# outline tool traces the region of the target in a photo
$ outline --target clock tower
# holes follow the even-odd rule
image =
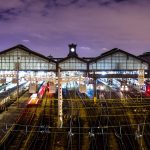
[[[78,45],[71,43],[73,44],[69,44],[69,52],[68,56],[77,56],[76,50],[76,46]]]

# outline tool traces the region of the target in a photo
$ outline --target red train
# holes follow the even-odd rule
[[[53,97],[55,92],[57,91],[55,91],[55,87],[54,83],[50,82],[47,83],[46,91],[46,95],[50,97]]]
[[[37,93],[35,93],[31,95],[29,101],[28,100],[28,105],[37,105],[39,103],[39,99],[37,95]]]
[[[53,97],[54,93],[50,93],[50,86],[51,86],[48,82],[47,84],[43,84],[40,88],[38,92],[39,93],[35,93],[31,95],[29,101],[28,100],[28,105],[38,105],[42,99],[45,93],[46,93],[47,96],[52,97]]]
[[[42,85],[38,92],[38,95],[39,99],[42,99],[45,93],[46,88],[48,87],[44,84],[45,85]]]
[[[47,86],[45,84],[41,86],[38,92],[39,93],[35,93],[30,96],[28,103],[28,105],[38,105],[41,100],[43,97],[45,93],[46,88]]]

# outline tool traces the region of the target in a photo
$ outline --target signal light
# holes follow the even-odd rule
[[[146,88],[146,92],[150,94],[150,85],[147,85]]]

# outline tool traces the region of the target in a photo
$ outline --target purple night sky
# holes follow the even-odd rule
[[[73,43],[77,44],[77,52],[80,57],[87,57],[91,56],[94,57],[99,55],[104,52],[113,48],[119,48],[133,54],[138,55],[150,50],[150,0],[4,0],[0,0],[0,51],[1,51],[14,46],[18,44],[22,44],[33,50],[46,56],[51,55],[55,57],[63,57],[67,56],[68,52],[68,44]]]

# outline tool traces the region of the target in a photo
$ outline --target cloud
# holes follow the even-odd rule
[[[46,48],[45,55],[49,52],[53,55],[60,55],[64,52],[60,52],[59,50],[63,49],[65,52],[67,48],[67,44],[74,42],[80,47],[78,48],[83,50],[80,53],[84,55],[87,50],[91,56],[98,54],[105,49],[102,48],[106,47],[109,49],[116,47],[129,50],[136,49],[148,49],[150,46],[149,42],[150,36],[147,31],[149,31],[150,23],[149,17],[150,11],[149,9],[150,1],[146,0],[78,0],[15,0],[11,1],[7,0],[5,3],[0,2],[0,31],[1,29],[0,41],[8,41],[8,43],[17,43],[17,41],[22,41],[22,39],[27,39],[31,42],[23,41],[35,49],[42,49],[43,44],[43,49]],[[59,52],[54,51],[50,52],[55,47]]]
[[[31,40],[25,39],[23,40],[22,41],[22,42],[27,43],[31,42],[29,41]]]
[[[55,6],[67,6],[78,3],[79,0],[62,0],[64,1],[60,0],[55,0],[54,2]]]
[[[91,50],[91,48],[90,47],[82,46],[80,47],[79,48],[79,49],[86,50]]]
[[[104,51],[108,51],[110,49],[106,48],[103,48],[100,50]]]
[[[15,0],[9,1],[11,0],[5,0],[5,3],[4,1],[0,1],[0,10],[9,9],[13,8],[17,8],[23,6],[23,4],[21,0]]]
[[[22,10],[21,12],[21,9],[9,8],[10,9],[2,10],[0,12],[0,19],[1,21],[5,21],[14,20],[14,16],[15,17],[21,14]]]

